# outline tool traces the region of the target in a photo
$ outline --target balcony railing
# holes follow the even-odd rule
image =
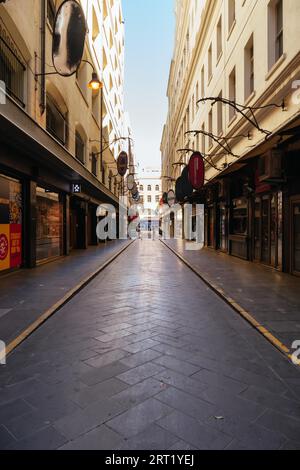
[[[20,59],[17,54],[12,45],[8,43],[8,40],[2,35],[2,31],[0,28],[0,80],[4,82],[6,91],[6,93],[14,99],[17,103],[23,107],[25,107],[24,96],[24,84],[26,67]]]

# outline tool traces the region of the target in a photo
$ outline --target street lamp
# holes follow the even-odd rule
[[[99,79],[97,73],[94,71],[92,74],[92,78],[90,82],[88,84],[88,88],[93,90],[94,91],[98,91],[98,90],[103,88],[103,84]]]

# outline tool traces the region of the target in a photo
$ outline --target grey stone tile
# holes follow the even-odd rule
[[[201,450],[222,450],[231,442],[232,438],[229,436],[215,429],[204,426],[194,419],[184,414],[177,411],[176,411],[158,421],[159,426],[160,426],[177,436],[184,441]]]
[[[202,384],[198,381],[186,376],[180,374],[174,371],[171,371],[167,369],[161,373],[154,376],[153,378],[159,381],[163,385],[169,385],[184,391],[196,397],[201,395],[201,393],[207,388],[207,384]]]
[[[128,408],[129,408],[140,403],[162,391],[162,387],[160,383],[152,378],[148,378],[143,381],[136,384],[127,388],[123,391],[115,395],[115,399],[120,401],[125,404],[127,404]]]
[[[60,447],[60,450],[67,450],[65,451],[74,450],[113,450],[117,449],[122,441],[121,436],[112,430],[105,425],[99,427]]]
[[[116,362],[125,357],[128,356],[128,353],[121,350],[114,350],[90,359],[84,362],[90,366],[97,368],[99,368],[112,363]]]
[[[147,426],[173,411],[170,407],[152,398],[151,398],[134,407],[106,423],[111,428],[120,434],[126,437],[135,435],[144,430]]]
[[[127,337],[127,336],[131,336],[131,333],[125,330],[122,330],[117,332],[101,335],[95,338],[100,342],[107,343],[113,340],[114,340]]]
[[[123,382],[115,378],[111,378],[103,382],[85,388],[72,396],[72,400],[81,407],[84,408],[88,406],[92,403],[96,402],[104,398],[107,398],[114,395],[127,389],[129,386]]]
[[[202,383],[215,386],[224,389],[233,393],[237,394],[248,388],[248,385],[246,384],[230,378],[205,369],[202,370],[193,375],[192,378],[198,380]]]
[[[105,366],[98,369],[93,369],[88,372],[81,377],[81,380],[88,385],[94,385],[98,383],[102,382],[110,378],[115,377],[120,374],[128,370],[129,368],[120,362],[116,362],[116,363]]]
[[[116,323],[116,324],[109,326],[105,326],[101,327],[101,331],[102,331],[105,333],[113,333],[117,331],[119,331],[129,329],[134,333],[134,331],[132,331],[132,325],[128,323]]]
[[[127,371],[122,374],[118,375],[117,378],[131,385],[133,385],[145,379],[153,376],[163,371],[165,369],[164,368],[156,364],[152,363],[147,363]]]
[[[241,397],[259,404],[272,409],[276,411],[280,411],[281,413],[293,416],[300,419],[300,403],[260,389],[250,386],[246,391],[242,392]]]
[[[58,448],[63,445],[66,441],[65,437],[63,436],[52,427],[48,427],[44,429],[33,434],[28,437],[17,442],[7,448],[9,450],[54,450]]]
[[[9,431],[3,427],[5,426],[0,425],[0,450],[2,450],[11,445],[16,441]]]
[[[188,376],[190,376],[196,373],[200,368],[196,366],[194,366],[188,363],[175,358],[170,356],[162,356],[154,361],[155,363],[163,366],[169,369],[174,370],[181,373],[182,374]]]
[[[169,450],[178,450],[182,451],[193,450],[197,450],[196,447],[192,446],[192,445],[185,442],[181,440],[180,440],[175,443],[175,444],[171,446]]]
[[[175,388],[169,387],[168,389],[162,392],[155,396],[155,398],[170,406],[176,410],[188,415],[200,421],[205,421],[209,417],[216,414],[218,410],[216,406],[202,400]]]
[[[127,406],[113,398],[106,398],[96,403],[90,405],[83,410],[80,410],[73,414],[55,421],[53,425],[56,430],[65,436],[68,440],[73,439],[103,424],[114,416],[120,414]]]
[[[149,425],[145,430],[123,442],[121,446],[117,449],[124,450],[167,450],[178,441],[177,437],[165,430],[154,424]]]
[[[263,426],[268,429],[279,432],[280,433],[290,440],[298,442],[300,447],[300,420],[294,419],[292,415],[288,416],[278,413],[272,410],[268,410],[256,420],[256,424]]]
[[[124,358],[120,362],[124,364],[129,367],[133,368],[151,361],[161,356],[161,353],[155,351],[151,349],[149,349]]]
[[[27,413],[30,413],[33,409],[31,406],[22,399],[19,399],[15,400],[0,406],[0,424],[4,424],[8,422],[10,420],[16,417],[24,415]]]
[[[258,425],[249,423],[240,418],[236,419],[226,418],[222,420],[218,420],[212,417],[206,422],[211,426],[231,436],[247,447],[248,449],[259,450],[278,450],[286,442],[286,438],[282,434],[270,430]]]
[[[146,350],[154,347],[158,345],[159,343],[158,341],[151,339],[146,339],[146,340],[131,344],[126,346],[126,345],[121,348],[128,352],[134,354],[138,352]]]

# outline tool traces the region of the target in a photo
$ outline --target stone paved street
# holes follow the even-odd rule
[[[8,357],[7,366],[0,366],[0,449],[163,449],[300,449],[300,379],[299,370],[226,304],[174,255],[158,241],[138,240]]]

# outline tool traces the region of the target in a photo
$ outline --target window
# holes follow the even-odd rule
[[[201,98],[204,98],[205,96],[205,70],[203,65],[201,72]]]
[[[205,155],[206,151],[206,138],[205,134],[202,134],[202,141],[201,145],[202,147],[202,151]],[[202,128],[202,132],[205,132],[205,126],[203,123]]]
[[[152,198],[151,195],[148,195],[147,199],[148,203],[151,203],[152,202]]]
[[[159,185],[156,185],[155,188],[156,191],[160,191],[160,189]]]
[[[229,99],[232,101],[236,102],[236,69],[234,68],[231,73],[229,77]],[[235,115],[235,110],[231,105],[229,108],[229,117],[230,121],[232,120]]]
[[[160,197],[159,199],[159,195],[156,195],[155,198],[156,203],[159,203]]]
[[[92,172],[94,176],[97,176],[97,157],[95,153],[92,153]]]
[[[232,221],[232,234],[239,235],[246,235],[247,233],[248,208],[248,202],[246,198],[241,198],[239,199],[235,199],[233,200]]]
[[[47,0],[47,19],[50,25],[52,30],[53,30],[56,13],[55,5],[53,0]]]
[[[212,44],[211,44],[208,51],[208,81],[210,81],[212,77]]]
[[[253,35],[252,35],[245,48],[244,54],[245,68],[245,101],[254,91],[254,52]]]
[[[148,191],[152,191],[152,186],[150,185],[148,185],[147,189]]]
[[[87,94],[88,90],[87,84],[90,80],[90,78],[88,76],[87,68],[86,63],[82,62],[82,63],[79,69],[77,70],[76,75],[78,85],[85,99],[87,98]]]
[[[85,144],[83,139],[78,131],[76,131],[75,136],[75,155],[78,160],[83,163],[85,162]]]
[[[26,68],[20,55],[13,42],[1,26],[0,33],[0,81],[4,82],[6,93],[15,100],[23,107],[25,107],[24,98],[24,81]]]
[[[46,127],[47,131],[55,137],[59,141],[64,145],[68,144],[67,143],[67,123],[66,116],[63,115],[54,101],[48,94],[46,100]]]
[[[283,0],[271,0],[268,7],[268,28],[269,50],[269,70],[282,56],[284,51],[283,30]]]
[[[229,35],[231,31],[234,26],[236,18],[236,11],[235,0],[228,0],[228,33]]]
[[[209,122],[209,133],[212,134],[213,130],[213,117],[212,110],[210,110],[208,118]],[[209,138],[209,148],[213,145],[213,141],[211,135]]]
[[[221,16],[218,23],[217,28],[217,59],[218,61],[222,53],[223,48],[222,41],[222,16]]]
[[[140,191],[144,191],[144,186],[142,185],[140,185]]]
[[[217,132],[218,130],[218,135],[222,134],[223,130],[223,106],[222,102],[218,102],[217,105],[217,112],[218,118],[217,116],[218,122],[218,127]],[[219,98],[222,98],[222,91],[219,95]]]

